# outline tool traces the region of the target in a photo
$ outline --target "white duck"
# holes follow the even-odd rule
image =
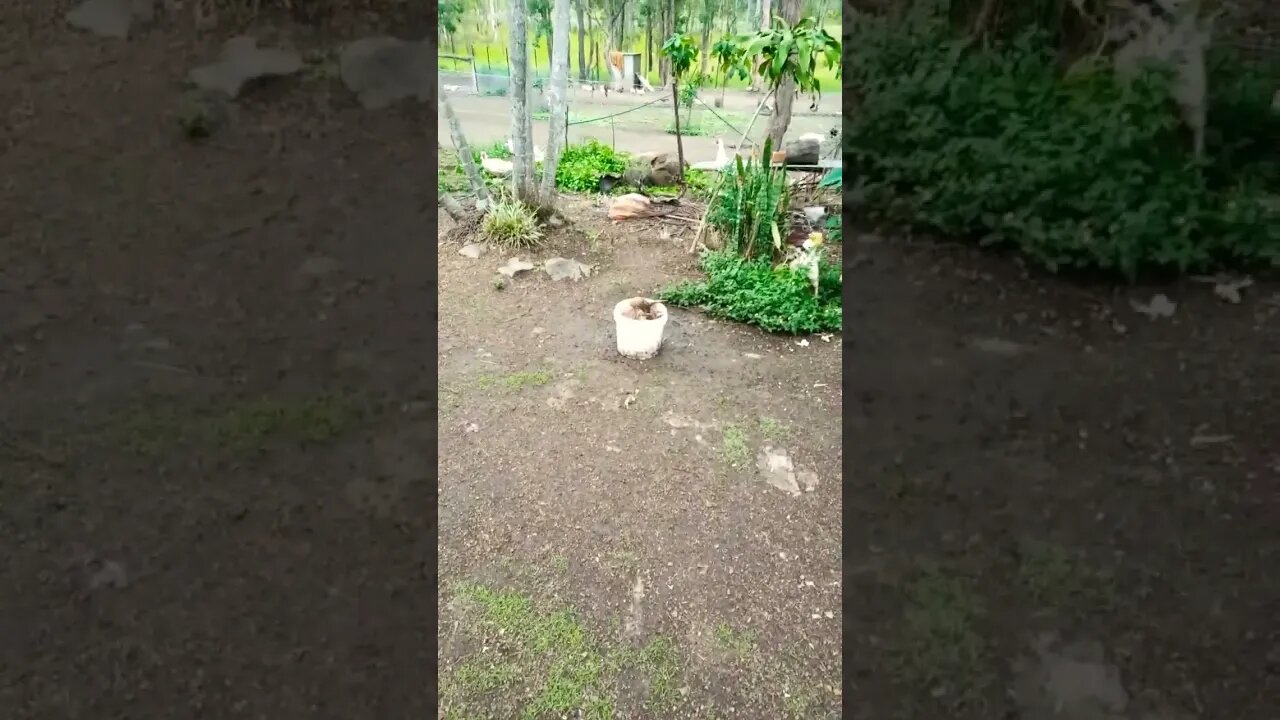
[[[717,146],[717,153],[714,161],[716,168],[723,168],[729,161],[722,138],[717,138],[716,144]]]
[[[481,165],[485,172],[491,175],[502,177],[508,176],[512,171],[513,167],[510,161],[494,158],[490,158],[485,152],[481,152]]]
[[[542,148],[535,145],[533,149],[535,162],[543,162],[545,158],[545,154]],[[506,146],[509,152],[513,154],[515,153],[513,143],[511,139],[507,137],[506,142]]]

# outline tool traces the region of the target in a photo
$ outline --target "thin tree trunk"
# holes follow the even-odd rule
[[[702,0],[705,4],[702,20],[700,71],[700,75],[706,76],[710,57],[710,41],[713,19],[713,15],[716,8],[713,0]]]
[[[495,4],[495,0],[488,0],[488,18],[490,26],[492,39],[495,41],[499,38],[498,29],[498,17]]]
[[[679,184],[683,187],[685,182],[684,171],[684,157],[681,133],[679,106],[679,84],[678,77],[672,76],[672,91],[673,95],[675,132],[677,141],[678,165],[678,172]]]
[[[796,95],[795,80],[790,76],[785,76],[775,93],[775,103],[774,112],[770,119],[768,130],[768,135],[772,140],[773,147],[781,150],[784,137],[791,121],[793,105]],[[780,15],[784,22],[789,26],[794,26],[799,20],[802,4],[801,0],[781,0]]]
[[[475,165],[470,148],[460,123],[449,102],[446,94],[438,94],[438,104],[444,115],[461,164],[477,199],[477,207],[482,209],[488,205],[488,192],[483,180]]]
[[[527,29],[527,13],[524,0],[509,0],[510,19],[509,28],[509,62],[510,68],[509,95],[511,103],[513,158],[512,180],[514,193],[519,201],[530,204],[536,204],[535,190],[532,186],[532,167],[533,163],[530,132],[529,84],[529,45]]]
[[[651,73],[653,69],[653,12],[652,5],[650,5],[646,14],[646,54],[647,68],[646,73]]]
[[[770,16],[771,4],[770,0],[760,0],[760,29],[768,31],[770,28]],[[762,79],[756,69],[758,67],[759,57],[757,56],[752,63],[751,78],[751,84],[750,88],[752,92],[758,92],[762,90]]]
[[[587,68],[585,48],[586,40],[586,34],[584,14],[584,7],[586,0],[576,0],[575,5],[577,24],[577,57],[579,76],[579,80],[583,82],[587,81]]]
[[[554,0],[553,13],[553,29],[551,72],[548,84],[550,126],[543,167],[543,175],[540,193],[540,203],[544,209],[554,210],[556,196],[555,177],[561,150],[561,144],[566,127],[569,50],[569,10],[570,0]]]

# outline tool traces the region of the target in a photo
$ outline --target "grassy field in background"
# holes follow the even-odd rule
[[[497,30],[497,40],[488,32],[480,33],[473,30],[460,32],[452,46],[446,41],[441,44],[440,52],[444,54],[473,55],[476,59],[476,71],[482,75],[487,74],[506,75],[508,71],[507,55],[508,37],[507,27],[500,25]],[[550,70],[548,51],[543,42],[531,47],[535,76],[548,77]],[[820,59],[817,74],[824,90],[833,90],[839,87],[835,68],[826,66]],[[569,33],[570,80],[578,80],[578,37],[575,31]],[[441,57],[439,61],[439,71],[470,73],[470,64]],[[596,64],[590,56],[590,36],[587,36],[588,72],[592,80],[601,80],[605,74],[603,60],[599,60],[600,76],[595,75]],[[648,66],[648,58],[644,56],[644,37],[630,39],[625,52],[641,52],[643,61]],[[655,56],[652,71],[646,73],[649,82],[657,86],[659,78]],[[748,81],[732,80],[727,84],[730,89],[742,89],[749,85]],[[835,37],[840,38],[840,24],[831,24],[825,29]],[[603,33],[595,33],[597,49],[603,44]],[[708,71],[714,74],[714,58],[708,62]],[[660,41],[655,37],[655,54]],[[712,43],[721,35],[713,33]],[[719,89],[719,79],[717,74],[715,87]]]

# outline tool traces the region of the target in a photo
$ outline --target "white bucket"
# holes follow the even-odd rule
[[[613,315],[616,328],[618,352],[625,357],[639,360],[650,359],[657,355],[661,347],[668,318],[667,308],[661,303],[644,297],[635,297],[621,301],[614,306]],[[644,302],[651,304],[651,312],[657,316],[652,319],[637,318],[632,315],[633,303]]]

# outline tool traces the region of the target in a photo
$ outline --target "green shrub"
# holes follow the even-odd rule
[[[1219,265],[1273,263],[1280,258],[1280,217],[1261,188],[1275,173],[1275,164],[1245,168],[1255,140],[1224,148],[1221,136],[1214,136],[1207,163],[1194,160],[1167,90],[1168,78],[1152,70],[1128,82],[1117,79],[1108,67],[1084,62],[1061,74],[1045,35],[1031,30],[994,49],[974,48],[955,38],[944,21],[927,21],[898,26],[859,17],[850,81],[862,91],[857,112],[846,117],[845,145],[863,185],[866,211],[948,235],[1016,248],[1047,269],[1099,269],[1133,278],[1141,271],[1205,270]],[[1238,82],[1223,88],[1236,104],[1221,102],[1211,119],[1232,108],[1242,126],[1232,133],[1256,138],[1264,121],[1258,103],[1262,88]]]
[[[766,331],[794,334],[840,331],[842,322],[840,269],[824,262],[820,268],[819,291],[816,297],[808,278],[783,265],[775,268],[766,259],[749,260],[730,250],[703,253],[701,264],[708,277],[705,282],[684,282],[660,291],[662,301],[676,306],[697,307],[710,315],[758,326]]]
[[[605,174],[621,175],[627,168],[627,155],[591,138],[586,143],[567,147],[562,154],[556,171],[556,185],[562,189],[578,192],[594,192],[598,189],[600,177]]]
[[[709,130],[700,124],[682,121],[680,128],[680,135],[684,137],[699,137],[711,134]],[[674,121],[666,124],[664,129],[667,134],[676,134],[676,130]]]
[[[789,226],[788,207],[788,177],[785,170],[773,168],[771,164],[750,159],[744,162],[739,155],[733,165],[723,171],[725,176],[710,204],[707,219],[709,224],[721,233],[727,249],[749,258],[774,256],[774,225],[780,234],[785,235]],[[766,140],[762,156],[768,158],[771,152],[770,142]]]
[[[541,243],[543,236],[534,213],[521,203],[506,199],[501,199],[496,201],[483,219],[480,227],[481,233],[488,241],[505,248],[526,248],[535,246]]]

